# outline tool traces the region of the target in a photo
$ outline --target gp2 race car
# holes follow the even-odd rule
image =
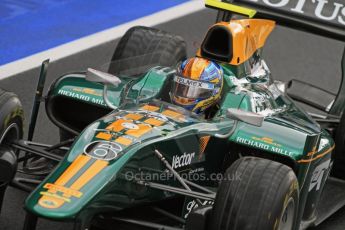
[[[208,0],[205,5],[219,10],[217,23],[210,28],[198,51],[197,56],[217,61],[224,69],[224,84],[219,108],[210,118],[206,119],[171,103],[169,93],[174,77],[176,64],[186,58],[186,45],[182,38],[153,28],[133,27],[121,39],[110,63],[100,68],[63,75],[52,84],[46,96],[42,96],[48,61],[43,62],[29,127],[27,139],[23,139],[23,112],[20,101],[15,94],[1,91],[0,100],[1,131],[0,142],[0,177],[2,198],[8,185],[21,189],[30,193],[25,203],[27,214],[24,226],[25,230],[35,229],[38,218],[74,223],[74,229],[166,229],[170,230],[191,229],[233,230],[302,229],[317,225],[345,205],[345,136],[343,131],[345,124],[345,84],[343,80],[337,95],[298,80],[287,83],[272,80],[269,70],[261,54],[266,40],[275,26],[275,22],[345,41],[345,32],[342,14],[345,8],[341,3],[337,3],[338,16],[331,20],[318,17],[321,6],[328,10],[333,9],[331,4],[300,1],[296,7],[287,1],[273,2],[266,0],[238,0],[227,2]],[[46,114],[60,130],[60,142],[54,145],[32,142],[40,101],[45,101]],[[321,113],[309,113],[295,105],[295,100],[315,107]],[[343,72],[345,68],[345,57],[342,62]]]

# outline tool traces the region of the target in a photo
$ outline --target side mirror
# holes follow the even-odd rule
[[[112,85],[116,87],[121,83],[121,80],[117,77],[111,74],[100,71],[90,68],[88,68],[86,74],[86,80],[92,82],[101,83],[105,85]]]
[[[229,132],[225,134],[216,134],[215,136],[219,138],[229,138],[235,131],[237,127],[239,121],[242,121],[249,124],[260,127],[262,124],[264,120],[264,116],[262,115],[237,109],[229,108],[226,113],[226,117],[234,120],[234,122],[233,126]]]
[[[241,110],[237,109],[229,108],[226,113],[226,116],[231,119],[239,121],[242,121],[249,124],[260,127],[260,125],[261,127],[265,117],[262,115],[255,113]]]
[[[112,109],[117,109],[117,106],[116,106],[110,101],[107,93],[109,84],[110,85],[112,85],[116,87],[121,83],[121,80],[117,77],[108,73],[107,73],[90,68],[88,68],[86,74],[86,80],[91,82],[100,83],[104,85],[103,96],[103,98],[108,107]]]

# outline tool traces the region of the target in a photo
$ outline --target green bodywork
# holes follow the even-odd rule
[[[144,75],[135,78],[121,77],[122,82],[120,86],[109,90],[109,99],[120,108],[92,123],[81,133],[66,156],[53,173],[42,182],[26,201],[25,207],[29,211],[39,216],[51,219],[77,219],[85,221],[102,212],[119,210],[146,203],[162,200],[175,195],[142,186],[127,178],[128,175],[136,175],[140,172],[151,176],[156,174],[164,177],[166,170],[162,163],[152,152],[157,148],[178,172],[209,177],[215,173],[219,173],[225,157],[231,151],[230,147],[234,144],[270,155],[272,159],[278,159],[282,162],[288,162],[297,174],[300,190],[300,211],[305,221],[314,218],[314,213],[322,188],[310,188],[314,170],[320,164],[329,160],[332,154],[323,154],[331,149],[334,144],[330,136],[315,123],[307,114],[297,107],[286,95],[272,91],[263,84],[250,82],[238,84],[232,66],[223,65],[225,75],[223,92],[219,110],[212,120],[207,120],[169,103],[169,91],[175,72],[169,68],[155,67]],[[108,160],[107,165],[79,189],[79,196],[69,196],[59,208],[43,208],[39,201],[48,191],[45,184],[54,184],[75,160],[81,155],[85,156],[90,144],[96,141],[104,141],[104,136],[100,138],[99,133],[115,122],[128,119],[128,114],[138,114],[142,117],[137,120],[129,119],[134,124],[133,129],[146,126],[150,130],[139,136],[132,136],[127,128],[107,133],[111,136],[106,142],[116,143],[116,157]],[[70,74],[61,78],[50,88],[49,97],[63,97],[100,107],[107,107],[102,98],[103,86],[85,81],[84,74]],[[255,127],[245,123],[239,123],[234,134],[228,139],[217,138],[214,134],[226,134],[235,123],[224,116],[227,108],[237,108],[267,115],[262,127]],[[63,186],[68,188],[85,173],[90,166],[100,159],[93,157]],[[199,183],[216,191],[219,182],[202,179]],[[166,184],[177,185],[171,176],[167,179],[159,177],[153,180]],[[124,138],[132,143],[125,145],[115,141],[119,138]],[[159,125],[148,124],[148,119],[159,120]],[[60,191],[54,191],[59,200],[65,194]],[[154,111],[147,111],[148,105],[158,109]],[[202,145],[207,138],[206,149]],[[322,186],[326,179],[326,175],[322,180]]]

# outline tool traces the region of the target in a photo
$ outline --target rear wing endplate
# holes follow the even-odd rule
[[[222,0],[222,4],[229,3],[238,7],[247,8],[246,12],[240,10],[239,14],[246,14],[249,18],[248,12],[256,11],[255,18],[271,19],[281,25],[331,38],[343,41],[345,41],[345,0]],[[218,16],[218,20],[222,20],[227,21],[231,18],[232,12],[237,13],[239,11],[224,8],[220,5],[214,6],[219,1],[215,0],[206,0],[206,6],[217,8],[222,12]]]

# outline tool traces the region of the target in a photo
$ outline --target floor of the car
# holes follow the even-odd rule
[[[318,208],[317,209],[317,219],[315,223],[315,225],[319,225],[321,223],[345,205],[345,181],[331,177],[327,180],[323,193],[322,193]]]
[[[181,216],[181,208],[184,203],[184,199],[177,197],[178,198],[169,199],[158,202],[145,205],[131,208],[120,211],[113,213],[106,213],[102,215],[95,219],[91,230],[113,230],[116,225],[116,229],[123,230],[139,230],[160,229],[178,229],[178,227],[174,228],[173,226],[177,226],[180,225],[175,220],[161,214],[153,209],[155,207],[170,213],[176,216]],[[137,221],[139,222],[143,221],[144,225],[136,224],[132,223]],[[155,224],[160,224],[163,226],[159,227],[155,226]],[[151,227],[144,227],[145,224],[149,224]],[[119,221],[121,219],[125,219],[129,221]],[[171,228],[167,226],[172,226]]]

